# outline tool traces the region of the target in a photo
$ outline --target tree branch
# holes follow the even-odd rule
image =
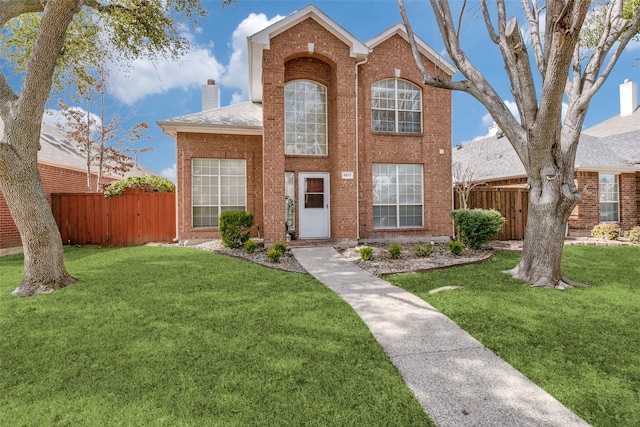
[[[401,15],[407,32],[410,45],[416,64],[423,78],[425,84],[435,87],[451,90],[455,90],[467,92],[468,90],[468,82],[465,81],[457,82],[447,80],[436,77],[427,71],[415,40],[415,36],[407,16],[405,6],[403,0],[398,0]]]
[[[498,36],[495,32],[488,9],[486,6],[486,0],[481,0],[480,4],[487,32],[491,40],[497,45],[499,44]]]
[[[546,60],[542,46],[541,36],[539,29],[540,21],[539,23],[540,12],[537,8],[537,4],[535,0],[533,0],[533,4],[526,0],[522,0],[522,3],[529,26],[530,35],[537,67],[540,75],[544,75],[546,71]]]
[[[609,36],[601,39],[601,43],[596,48],[598,55],[594,55],[589,61],[584,73],[582,81],[584,87],[581,97],[581,104],[585,108],[609,76],[615,65],[628,44],[640,28],[640,6],[636,11],[634,20],[630,22],[621,17],[622,0],[617,0],[611,8],[619,6],[619,11],[620,15],[613,16],[607,24],[612,27],[618,23],[618,28],[614,29]],[[613,53],[610,57],[604,69],[598,74],[609,52],[616,42],[617,46]],[[624,32],[624,37],[620,37]]]

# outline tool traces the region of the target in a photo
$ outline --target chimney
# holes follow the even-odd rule
[[[620,85],[620,116],[628,116],[634,113],[638,106],[638,94],[637,83],[629,79],[626,79],[623,84]]]
[[[203,111],[220,108],[220,94],[219,87],[216,86],[214,78],[207,80],[207,84],[202,86],[202,109]]]

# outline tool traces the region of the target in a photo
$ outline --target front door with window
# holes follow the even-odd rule
[[[299,237],[303,239],[324,238],[330,238],[329,190],[329,173],[299,173]]]

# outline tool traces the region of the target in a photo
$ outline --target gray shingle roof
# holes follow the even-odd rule
[[[601,171],[609,171],[613,170],[626,171],[640,170],[640,108],[633,115],[622,117],[618,116],[605,121],[582,132],[576,156],[576,170]],[[466,171],[472,175],[470,181],[486,181],[526,176],[525,169],[506,137],[498,138],[491,136],[462,145],[458,150],[454,148],[452,157],[454,170]]]
[[[84,172],[86,171],[86,160],[83,154],[77,150],[73,144],[67,141],[63,133],[55,127],[42,122],[40,143],[41,148],[38,152],[38,162],[41,163]],[[154,175],[155,173],[144,166],[138,165],[123,175],[125,176],[140,175]],[[4,124],[0,118],[0,139],[4,132]],[[120,178],[123,176],[110,173],[105,175],[112,178]],[[95,173],[95,166],[91,169]]]
[[[246,102],[237,104],[172,118],[157,123],[163,127],[163,125],[204,125],[223,126],[246,127],[262,127],[262,104],[250,102]]]

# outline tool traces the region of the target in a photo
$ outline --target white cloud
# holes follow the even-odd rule
[[[174,163],[171,167],[167,168],[164,168],[161,172],[161,176],[170,180],[174,182],[175,183],[176,182],[177,170],[176,163]]]
[[[284,18],[278,15],[273,18],[269,19],[263,14],[259,14],[251,13],[248,17],[243,20],[233,32],[231,44],[232,52],[225,73],[220,79],[220,83],[229,88],[239,89],[239,92],[234,93],[232,103],[237,103],[248,99],[248,71],[247,48],[247,37]]]
[[[147,59],[138,59],[133,62],[131,69],[127,70],[112,70],[112,87],[113,95],[123,103],[131,105],[143,99],[149,95],[165,93],[172,89],[179,88],[186,90],[192,87],[198,87],[209,79],[217,79],[224,71],[224,66],[219,63],[208,48],[199,47],[194,49],[178,60],[160,59],[155,63]]]
[[[226,67],[215,57],[212,51],[213,44],[209,42],[207,46],[195,44],[195,34],[202,34],[202,28],[196,28],[193,34],[184,29],[182,34],[194,45],[193,49],[178,60],[160,59],[155,62],[148,59],[139,59],[134,61],[130,69],[126,70],[115,69],[111,70],[112,80],[112,94],[123,103],[131,105],[150,95],[166,93],[170,90],[178,88],[185,90],[203,85],[208,79],[215,79],[220,85],[237,90],[233,97],[232,103],[237,103],[248,99],[248,84],[247,37],[283,18],[279,15],[269,20],[264,14],[256,14],[252,13],[240,23],[233,33],[230,45],[232,52]]]
[[[43,122],[51,126],[57,127],[61,125],[64,129],[68,126],[69,122],[60,110],[54,109],[46,109],[43,118]],[[96,126],[100,126],[102,122],[99,116],[94,113],[91,113],[92,119],[96,125]],[[79,107],[70,107],[70,109],[81,112],[84,117],[87,117],[87,112],[83,109]]]

